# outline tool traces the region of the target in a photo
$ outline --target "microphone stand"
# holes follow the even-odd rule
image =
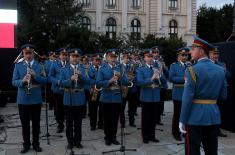
[[[123,152],[124,154],[125,155],[125,152],[128,151],[136,151],[136,149],[130,149],[126,148],[125,143],[124,145],[125,135],[124,130],[124,126],[121,125],[121,145],[119,149],[107,151],[102,152],[102,154],[105,154],[115,152]],[[121,104],[121,113],[120,113],[121,115],[125,112],[123,111],[122,110],[123,103],[124,99],[123,101],[122,89],[123,85],[122,84],[122,77],[124,76],[125,72],[125,70],[123,68],[123,64],[121,62],[121,52],[122,50],[119,51],[119,56],[118,60],[120,63],[120,86],[121,90],[120,88],[121,101],[122,99]]]
[[[48,115],[48,110],[47,95],[47,85],[48,79],[46,78],[48,78],[47,73],[46,75],[45,67],[43,63],[41,63],[42,66],[44,70],[46,79],[47,79],[46,81],[46,84],[44,86],[44,95],[46,107],[46,112],[45,110],[46,114],[46,134],[40,137],[46,137],[47,143],[49,145],[50,145],[50,141],[49,137],[52,136],[60,138],[64,137],[61,135],[50,135],[49,130]]]

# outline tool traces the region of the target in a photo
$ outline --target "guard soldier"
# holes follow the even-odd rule
[[[219,61],[220,52],[218,48],[219,47],[215,47],[214,49],[209,52],[209,57],[212,61],[214,63],[220,66],[224,69],[225,73],[226,80],[228,81],[230,77],[231,76],[229,71],[227,70],[226,65],[225,63]],[[222,105],[223,105],[223,101],[219,100],[218,99],[217,103],[221,113],[221,117],[223,118],[224,114],[222,110],[223,110]],[[227,137],[227,135],[222,132],[223,131],[219,130],[218,136],[223,137]]]
[[[82,119],[84,115],[84,110],[86,106],[86,101],[84,88],[84,84],[88,84],[89,83],[89,79],[85,76],[85,70],[83,66],[79,63],[79,57],[81,54],[81,50],[79,49],[72,49],[68,52],[70,53],[69,60],[70,65],[61,70],[61,74],[60,85],[65,88],[64,91],[64,100],[63,98],[65,112],[66,126],[66,135],[68,143],[67,148],[72,149],[74,145],[78,148],[83,148],[82,143],[81,145],[82,135]]]
[[[185,80],[184,79],[185,71],[187,66],[186,61],[187,63],[189,48],[185,47],[177,50],[177,62],[172,63],[170,67],[169,76],[169,81],[173,83],[172,97],[173,101],[174,107],[172,122],[172,132],[173,136],[177,141],[181,141],[182,139],[181,135],[179,131],[179,120],[181,108],[182,101],[182,97],[184,85]]]
[[[117,64],[117,54],[115,50],[107,50],[106,55],[106,59],[107,63],[104,63],[102,67],[99,69],[97,77],[96,82],[97,87],[102,88],[101,94],[100,97],[100,102],[102,103],[103,111],[104,124],[105,144],[108,145],[108,146],[112,144],[118,145],[120,144],[116,139],[117,130],[118,126],[118,121],[120,114],[122,99],[121,89],[120,85],[121,83],[124,87],[128,85],[128,80],[126,76],[124,74],[121,78],[122,72],[121,74],[122,70],[120,64]]]
[[[142,131],[143,143],[149,143],[149,141],[155,142],[159,142],[159,141],[155,136],[155,129],[160,113],[160,86],[159,86],[161,82],[160,74],[158,70],[153,68],[153,57],[151,49],[147,49],[143,51],[145,64],[137,70],[137,83],[140,87],[141,85],[140,99],[142,107],[142,124],[141,122]]]
[[[34,59],[34,46],[30,44],[26,44],[21,47],[23,55],[23,61],[16,63],[14,68],[12,82],[13,86],[18,87],[17,100],[19,111],[20,118],[22,126],[23,144],[23,148],[20,153],[27,153],[30,148],[31,143],[30,140],[30,118],[32,122],[33,139],[32,143],[33,149],[37,152],[41,152],[42,150],[39,143],[40,122],[40,118],[42,101],[42,88],[43,84],[46,84],[46,80],[44,67],[39,62]]]
[[[57,133],[59,133],[63,132],[64,128],[64,111],[63,98],[64,90],[62,86],[61,88],[60,74],[62,69],[69,66],[68,61],[67,63],[68,56],[68,52],[63,48],[62,48],[58,50],[59,58],[59,59],[54,61],[51,66],[49,74],[49,80],[52,84],[51,89],[53,91],[54,101],[54,112],[56,121],[58,125],[57,128]]]
[[[88,73],[91,83],[90,93],[89,104],[89,108],[90,126],[91,130],[95,130],[97,125],[97,112],[98,114],[98,128],[101,129],[103,128],[103,120],[102,107],[99,101],[100,91],[102,89],[98,89],[95,84],[96,83],[96,79],[97,77],[98,71],[101,66],[102,61],[101,60],[101,56],[98,54],[94,54],[92,57],[92,63],[89,67],[88,69]]]
[[[168,86],[167,84],[167,80],[169,77],[169,72],[167,67],[160,54],[160,51],[158,46],[155,46],[151,48],[153,55],[153,65],[154,67],[159,69],[161,78],[162,78],[162,81],[160,87],[161,88],[160,95],[160,111],[157,123],[159,125],[163,125],[163,123],[161,121],[161,115],[163,115],[164,109],[164,102],[166,99],[166,95]]]
[[[209,50],[213,48],[212,45],[196,36],[195,35],[192,47],[190,51],[191,57],[193,60],[197,60],[196,64],[186,69],[185,78],[185,83],[183,95],[182,100],[182,106],[180,118],[179,128],[182,133],[186,133],[185,152],[186,155],[200,155],[200,147],[202,142],[202,144],[206,155],[217,155],[218,143],[218,133],[219,125],[221,121],[219,109],[216,103],[218,99],[226,99],[227,95],[226,82],[224,70],[220,66],[216,65],[210,60],[208,58]]]

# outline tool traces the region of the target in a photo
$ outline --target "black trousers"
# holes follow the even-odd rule
[[[55,118],[57,122],[59,128],[64,128],[64,114],[65,116],[64,111],[63,96],[63,94],[58,94],[54,93],[55,98],[54,103],[54,110]]]
[[[180,135],[179,126],[179,119],[181,111],[181,109],[182,101],[179,101],[173,100],[174,107],[173,111],[172,126],[172,134],[176,136],[179,136]]]
[[[150,103],[142,102],[142,124],[141,122],[142,130],[142,134],[143,140],[149,140],[155,138],[155,129],[158,119],[160,111],[160,107],[159,109],[160,104],[158,103]]]
[[[29,147],[31,145],[30,140],[30,119],[32,122],[32,131],[33,139],[32,144],[35,145],[39,145],[39,140],[40,126],[40,122],[41,106],[41,102],[40,104],[26,105],[19,104],[18,106],[20,119],[21,121],[22,126],[23,144],[25,147]]]
[[[104,132],[106,141],[107,140],[112,140],[116,139],[117,130],[118,128],[118,121],[120,114],[121,107],[121,103],[102,103],[103,109],[104,126]]]
[[[164,111],[164,102],[166,99],[167,90],[162,88],[161,87],[160,94],[160,115],[162,115]]]
[[[90,126],[96,128],[97,122],[98,119],[98,127],[103,127],[103,119],[102,104],[98,101],[98,97],[96,102],[89,101],[89,114],[90,122]],[[97,120],[97,116],[98,114],[98,118]]]
[[[185,149],[185,155],[200,155],[200,149],[201,143],[202,143],[205,154],[206,155],[217,155],[218,143],[218,136],[217,138],[219,126],[218,125],[204,126],[192,126],[190,125],[186,127],[187,134],[186,132]]]
[[[135,120],[135,115],[137,110],[139,99],[138,93],[129,93],[128,96],[128,112],[129,120],[129,124],[134,124]]]
[[[84,112],[85,106],[64,106],[65,111],[66,125],[66,135],[68,143],[72,145],[76,145],[80,143],[82,139],[82,119],[84,115]]]

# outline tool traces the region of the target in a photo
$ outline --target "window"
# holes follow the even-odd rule
[[[141,37],[141,24],[139,20],[138,19],[134,19],[133,21],[132,19],[131,26],[131,37],[135,39],[140,39]]]
[[[107,18],[106,25],[106,36],[107,36],[111,39],[116,37],[116,25],[117,27],[116,20],[113,18],[109,18],[108,20]]]
[[[139,8],[140,6],[140,0],[132,0],[132,4],[133,8]]]
[[[175,20],[171,20],[169,23],[169,34],[171,38],[176,37],[177,37],[178,31],[178,25],[176,21]]]
[[[116,5],[116,0],[107,0],[107,6],[110,7],[115,7]]]
[[[177,8],[178,6],[178,0],[169,0],[169,7],[172,8]]]
[[[89,18],[88,17],[84,17],[82,18],[81,27],[86,28],[89,30],[91,29],[91,22]]]
[[[89,6],[90,4],[90,0],[80,0],[80,3],[84,5],[85,6]]]

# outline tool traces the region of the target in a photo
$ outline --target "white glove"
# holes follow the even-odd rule
[[[185,134],[186,133],[185,126],[182,122],[179,122],[179,129],[181,133]]]

